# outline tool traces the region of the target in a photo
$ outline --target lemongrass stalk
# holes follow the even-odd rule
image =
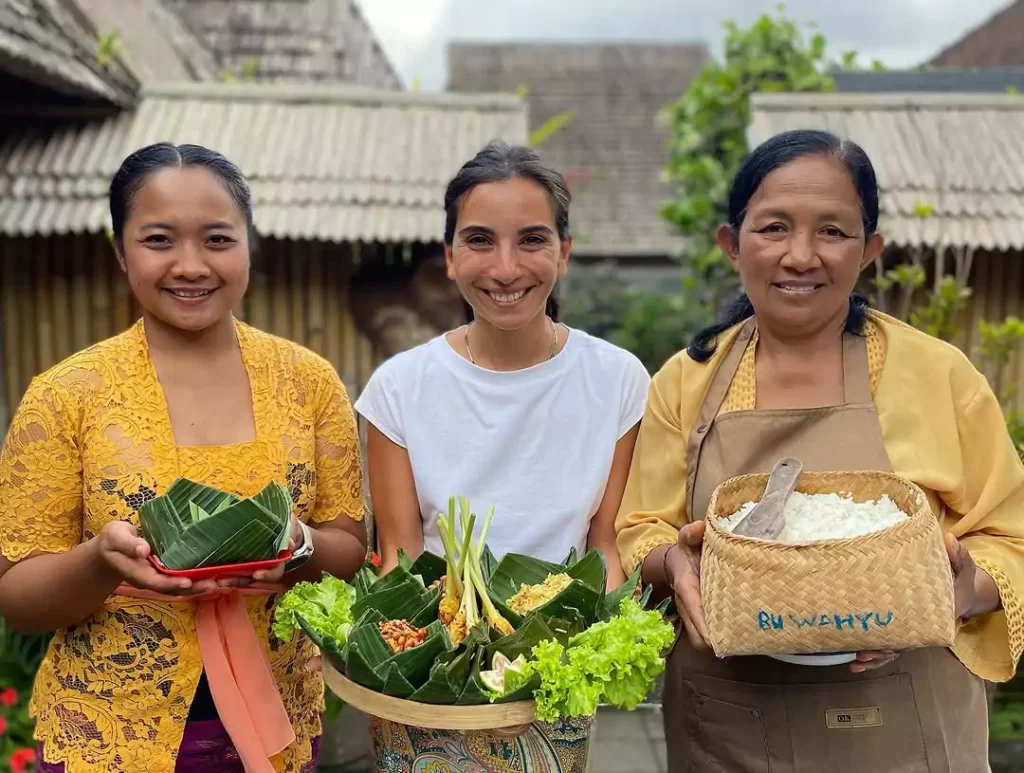
[[[472,568],[472,561],[468,561],[464,567],[464,571],[463,582],[466,589],[462,601],[462,608],[466,624],[467,632],[471,630],[477,625],[479,618],[475,597]]]
[[[447,556],[446,581],[449,588],[460,597],[464,594],[464,590],[460,574],[456,569],[456,564],[460,562],[458,549],[453,538],[452,522],[442,514],[438,515],[438,531]]]
[[[493,604],[486,588],[479,565],[475,565],[471,568],[470,579],[475,590],[480,596],[484,617],[490,625],[502,633],[509,634],[514,631],[513,626],[501,614]]]
[[[476,518],[475,514],[470,516],[468,523],[463,524],[462,546],[461,547],[459,557],[458,571],[461,575],[464,570],[467,560],[473,556],[472,536]]]
[[[483,550],[486,544],[486,538],[495,510],[495,506],[492,504],[489,508],[485,517],[479,541],[477,544],[476,555],[478,561],[482,559]]]

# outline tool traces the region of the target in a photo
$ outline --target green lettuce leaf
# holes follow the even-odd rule
[[[325,573],[319,583],[305,582],[298,583],[280,597],[274,612],[273,634],[281,641],[290,641],[296,628],[300,628],[300,621],[319,636],[321,641],[329,637],[341,645],[345,642],[353,621],[352,608],[355,601],[355,590],[342,580]]]
[[[664,653],[674,640],[674,630],[658,610],[646,611],[632,597],[622,599],[619,614],[606,621],[599,622],[569,639],[568,646],[557,640],[543,640],[535,646],[521,674],[506,674],[505,692],[518,690],[533,677],[539,678],[539,686],[534,693],[537,704],[537,717],[543,721],[553,721],[561,717],[592,716],[602,702],[616,707],[632,709],[642,702],[665,666]]]

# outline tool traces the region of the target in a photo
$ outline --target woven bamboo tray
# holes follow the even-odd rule
[[[370,715],[409,726],[445,730],[496,730],[527,725],[536,720],[536,705],[534,701],[520,701],[501,704],[454,706],[428,704],[397,698],[370,690],[352,681],[336,670],[325,658],[323,662],[324,679],[329,689],[345,702],[358,710]]]
[[[746,502],[759,501],[767,486],[768,474],[747,475],[728,480],[716,489],[709,504],[702,555],[701,595],[713,649],[717,656],[814,654],[878,649],[893,650],[952,645],[956,629],[952,574],[939,525],[922,490],[896,475],[874,472],[808,472],[801,475],[796,490],[807,494],[834,493],[852,496],[855,501],[871,501],[887,494],[910,518],[885,530],[859,537],[793,545],[738,536],[726,531],[718,520],[734,513]]]

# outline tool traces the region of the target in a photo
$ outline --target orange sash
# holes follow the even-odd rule
[[[249,619],[242,595],[268,595],[285,592],[286,588],[278,585],[256,584],[240,588],[226,588],[192,596],[169,596],[121,584],[114,595],[172,603],[197,603],[196,626],[200,650],[212,697],[221,721],[237,751],[247,773],[274,773],[270,759],[295,742],[295,735],[262,645]]]

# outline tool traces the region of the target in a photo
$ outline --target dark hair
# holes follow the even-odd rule
[[[829,132],[813,130],[793,130],[777,134],[754,149],[748,156],[734,178],[728,200],[728,223],[736,233],[740,230],[751,199],[771,172],[795,160],[810,156],[822,156],[837,159],[845,166],[859,195],[866,238],[876,233],[879,216],[879,199],[876,175],[870,159],[860,146],[849,140],[844,140]],[[705,362],[716,352],[718,335],[753,316],[755,310],[746,294],[741,294],[726,310],[719,322],[700,331],[686,348],[689,356],[696,361]],[[867,297],[854,292],[850,298],[848,314],[845,327],[846,331],[860,335],[863,331],[869,308]]]
[[[138,149],[126,157],[112,179],[109,190],[109,206],[114,236],[119,249],[123,249],[123,232],[124,224],[129,215],[135,197],[150,175],[162,169],[169,168],[204,167],[216,175],[245,217],[247,229],[252,230],[252,198],[248,184],[239,168],[221,154],[201,146],[190,144],[175,145],[167,142],[161,142]]]
[[[444,196],[445,220],[444,243],[449,246],[453,243],[459,208],[465,195],[479,184],[504,181],[514,178],[520,178],[532,180],[546,190],[551,200],[556,230],[560,239],[565,240],[570,236],[569,215],[571,195],[564,177],[557,171],[544,165],[539,155],[533,149],[522,146],[511,146],[499,140],[491,142],[462,167],[448,185]],[[558,304],[553,295],[547,299],[546,313],[557,322]],[[466,307],[467,321],[472,321],[472,309],[467,302]]]

